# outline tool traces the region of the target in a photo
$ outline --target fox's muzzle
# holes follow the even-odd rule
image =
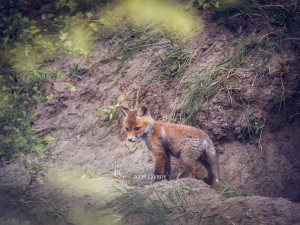
[[[134,142],[138,140],[140,138],[138,137],[132,136],[134,137],[127,137],[127,140],[131,142]]]

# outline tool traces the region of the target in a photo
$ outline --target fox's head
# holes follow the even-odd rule
[[[123,125],[125,130],[127,133],[127,140],[130,141],[134,142],[138,140],[141,137],[148,134],[151,130],[151,128],[154,122],[153,118],[150,115],[148,108],[144,107],[142,107],[138,109],[134,109],[132,110],[122,107],[121,110],[124,117]]]

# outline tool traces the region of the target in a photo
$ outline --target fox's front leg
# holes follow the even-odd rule
[[[166,179],[170,179],[171,169],[171,165],[170,154],[166,154],[165,162],[164,167],[164,175],[166,175],[165,179],[166,177]]]
[[[154,173],[155,177],[155,181],[160,181],[165,177],[162,175],[168,175],[170,172],[170,156],[168,156],[164,153],[156,153],[155,155],[154,153],[155,161],[155,169]]]

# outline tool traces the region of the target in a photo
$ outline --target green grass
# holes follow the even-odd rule
[[[180,78],[185,71],[189,69],[194,57],[191,51],[186,51],[186,46],[179,40],[172,37],[170,33],[161,28],[150,26],[144,28],[135,26],[131,24],[125,24],[116,29],[109,42],[108,57],[95,63],[95,67],[100,65],[103,63],[107,63],[114,60],[118,60],[119,64],[117,65],[116,72],[119,72],[126,61],[130,60],[133,55],[140,52],[146,53],[149,57],[144,61],[149,61],[151,65],[144,67],[144,73],[140,74],[139,79],[143,78],[147,72],[153,76],[148,82],[156,82],[162,80],[173,81]]]
[[[142,189],[139,188],[135,189],[118,188],[114,187],[118,196],[112,200],[106,201],[106,203],[103,207],[99,208],[100,211],[109,210],[123,214],[126,221],[129,222],[131,217],[132,219],[140,224],[170,224],[174,221],[188,221],[188,214],[191,212],[196,212],[197,205],[191,205],[188,197],[187,192],[199,199],[200,192],[195,191],[185,184],[178,183],[180,184],[173,183],[173,188],[165,191],[158,191],[154,188]]]
[[[203,194],[201,190],[192,188],[189,183],[182,183],[178,178],[176,181],[172,181],[172,187],[165,189],[156,188],[159,183],[153,184],[147,188],[122,188],[113,186],[117,197],[108,200],[101,198],[105,203],[104,206],[97,209],[104,214],[111,213],[120,213],[124,216],[123,220],[127,223],[134,222],[138,224],[172,224],[175,222],[181,224],[189,224],[190,222],[200,224],[203,219],[212,218],[212,216],[205,217],[204,215],[209,204],[216,199],[229,193],[229,188],[222,189],[219,194],[204,203],[202,198]],[[242,194],[237,194],[234,196],[246,196]]]
[[[197,125],[197,118],[201,112],[202,105],[224,88],[230,89],[226,83],[234,77],[236,71],[249,72],[253,72],[256,74],[252,83],[256,84],[256,80],[261,79],[266,70],[265,66],[271,58],[275,58],[279,65],[279,70],[283,70],[286,67],[284,63],[283,56],[288,52],[290,59],[296,59],[299,57],[300,39],[300,35],[298,27],[299,22],[295,13],[295,6],[289,6],[285,7],[281,6],[269,7],[259,4],[255,1],[250,1],[250,3],[237,7],[235,12],[226,15],[232,17],[239,16],[243,16],[248,24],[247,28],[251,35],[248,37],[237,38],[229,43],[224,36],[223,42],[227,43],[223,47],[223,57],[217,65],[201,68],[194,73],[190,73],[186,75],[181,79],[180,84],[186,90],[179,99],[173,111],[174,114],[180,108],[180,116],[183,123]],[[262,127],[264,122],[257,117],[254,112],[252,104],[250,108],[249,101],[245,100],[242,102],[234,101],[230,103],[241,108],[239,109],[244,111],[245,117],[242,122],[243,124],[242,134],[243,140],[250,138],[252,140],[257,137]],[[281,126],[292,115],[287,112],[293,107],[288,105],[287,99],[284,97],[287,90],[283,90],[277,112],[277,126]],[[268,32],[255,38],[255,35],[264,27],[270,30]],[[278,22],[277,14],[281,15],[281,21]],[[252,94],[253,98],[258,90],[257,88]],[[271,12],[273,13],[273,17],[269,18]],[[258,99],[254,99],[255,105]],[[296,114],[295,110],[291,111]]]
[[[230,189],[231,185],[231,182],[229,182],[225,181],[225,182],[222,187],[221,187],[219,192],[222,193],[222,196],[227,197],[225,198],[240,196],[249,196],[244,190],[240,192],[231,191]]]
[[[28,221],[33,225],[48,224],[73,224],[70,219],[68,215],[68,209],[59,206],[60,199],[54,197],[49,199],[31,196],[28,192],[27,185],[20,182],[14,182],[12,185],[11,181],[6,182],[1,179],[5,176],[1,176],[0,193],[0,210],[8,215],[12,215],[13,217]],[[10,174],[5,174],[6,177]]]
[[[141,52],[146,54],[148,58],[142,63],[137,81],[142,80],[143,82],[172,81],[180,80],[178,90],[184,90],[184,93],[178,96],[176,104],[173,110],[173,117],[178,109],[180,112],[181,123],[197,125],[197,118],[201,112],[202,105],[206,102],[222,89],[227,88],[228,92],[232,91],[227,84],[236,75],[236,71],[244,71],[253,72],[259,74],[253,79],[260,79],[266,70],[265,66],[271,58],[275,58],[281,68],[285,67],[283,59],[283,53],[288,49],[290,57],[297,58],[299,53],[300,45],[297,14],[295,12],[295,5],[286,6],[274,5],[274,7],[260,4],[254,0],[245,4],[236,6],[230,9],[227,13],[222,12],[227,18],[239,16],[244,19],[247,25],[245,29],[249,33],[248,37],[241,37],[229,42],[224,38],[225,45],[222,52],[223,56],[217,65],[194,69],[193,66],[197,60],[195,52],[189,49],[182,41],[171,36],[166,29],[152,25],[138,27],[130,23],[124,24],[114,28],[107,29],[107,34],[102,33],[100,40],[104,40],[109,43],[107,58],[101,59],[92,66],[95,68],[106,63],[113,61],[118,61],[116,72],[120,74],[107,88],[108,91],[121,77],[126,76],[127,72],[123,67],[125,63],[130,61],[134,55]],[[243,128],[242,133],[243,140],[250,137],[251,141],[255,136],[256,138],[263,123],[257,118],[249,122],[249,115],[255,117],[253,110],[246,101],[241,104],[234,104],[239,101],[234,101],[230,103],[242,107],[239,109],[245,111],[246,117],[242,123],[247,124],[246,129]],[[285,99],[282,98],[277,115],[285,115],[287,110]],[[278,124],[282,124],[288,117],[281,117],[277,118]],[[261,29],[270,29],[262,35],[257,35]],[[143,79],[146,74],[150,75],[151,78]]]

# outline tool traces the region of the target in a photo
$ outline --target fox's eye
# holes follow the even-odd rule
[[[138,131],[140,128],[141,127],[135,127],[134,130]]]
[[[128,131],[129,130],[126,126],[126,131]]]

